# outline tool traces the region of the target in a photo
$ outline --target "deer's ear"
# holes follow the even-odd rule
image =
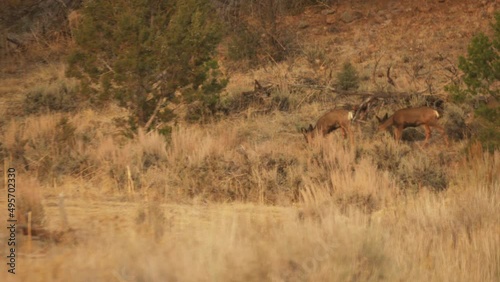
[[[309,131],[313,131],[314,128],[313,128],[312,124],[310,124],[308,129]]]
[[[382,122],[381,118],[379,118],[376,114],[375,116],[379,123]]]
[[[385,114],[383,119],[386,120],[388,119],[388,113]]]

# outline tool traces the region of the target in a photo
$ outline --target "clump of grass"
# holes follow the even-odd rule
[[[298,165],[296,157],[275,151],[271,142],[263,138],[261,145],[249,150],[244,146],[238,144],[247,131],[228,131],[221,127],[216,129],[213,133],[200,129],[193,128],[189,130],[180,129],[173,132],[171,145],[168,149],[168,163],[166,173],[172,177],[168,185],[171,190],[178,191],[189,197],[196,197],[216,201],[246,201],[266,203],[274,203],[288,199],[284,202],[289,202],[296,198],[298,179],[294,171]]]
[[[367,213],[371,213],[381,209],[390,204],[398,193],[398,190],[389,173],[379,170],[374,162],[367,158],[356,161],[356,149],[347,147],[341,143],[320,143],[318,155],[312,163],[307,166],[308,173],[303,177],[304,187],[300,192],[307,206],[312,206],[313,214],[322,213],[316,209],[325,205],[328,206],[332,204],[336,206],[340,206],[341,210],[345,211],[353,207]]]
[[[142,156],[141,162],[144,168],[154,166],[165,161],[167,157],[166,145],[166,141],[163,135],[162,135],[157,132],[151,132],[147,134],[139,129],[137,141],[139,147],[141,151],[137,153]]]
[[[324,46],[320,46],[322,45],[315,43],[317,44],[307,45],[302,48],[302,51],[306,59],[311,66],[316,67],[320,67],[331,64],[331,60],[328,57]]]
[[[27,170],[34,171],[41,181],[52,181],[54,179],[58,179],[60,175],[75,173],[87,166],[87,159],[80,151],[74,150],[76,143],[75,126],[64,116],[58,114],[35,117],[30,117],[26,119],[21,123],[17,121],[12,121],[6,133],[7,138],[6,149],[11,153],[15,153],[22,162],[22,166]]]
[[[21,225],[25,227],[27,223],[28,213],[31,212],[31,224],[35,227],[40,228],[44,226],[45,220],[45,210],[43,204],[42,188],[40,183],[34,178],[17,173],[17,188],[15,193],[12,193],[16,196],[15,209],[17,213],[16,217]]]
[[[450,103],[446,107],[444,119],[445,119],[444,126],[446,133],[450,139],[455,140],[462,140],[470,135],[470,132],[468,132],[467,127],[465,120],[466,115],[463,110],[459,106]]]
[[[423,154],[415,154],[403,159],[396,173],[401,187],[406,191],[417,191],[422,188],[429,188],[435,191],[440,191],[445,190],[448,186],[448,179],[446,171],[443,168],[435,159]]]
[[[119,142],[110,136],[106,136],[97,144],[95,149],[89,148],[85,152],[94,163],[98,166],[101,173],[99,177],[107,178],[108,177],[112,179],[118,191],[126,191],[132,189],[147,189],[154,188],[156,193],[164,193],[165,188],[164,184],[165,182],[162,177],[157,177],[159,171],[164,171],[165,164],[168,156],[166,148],[167,144],[164,136],[157,132],[146,134],[139,130],[137,137],[131,140],[124,140],[124,142]],[[150,173],[155,173],[153,177]]]
[[[412,150],[407,144],[395,142],[393,138],[389,136],[382,141],[374,142],[372,149],[369,154],[373,160],[376,165],[378,169],[390,171],[395,172],[400,165],[402,158],[408,155]],[[386,135],[390,135],[388,132]]]
[[[79,106],[81,106],[78,94],[80,90],[78,80],[65,77],[65,67],[63,64],[53,63],[45,67],[35,70],[30,79],[34,82],[35,86],[31,86],[28,90],[24,99],[23,106],[25,114],[45,114],[53,112],[72,112]]]
[[[34,114],[56,112],[70,112],[75,110],[78,105],[78,99],[77,95],[78,91],[78,81],[66,79],[65,80],[59,81],[46,85],[39,85],[29,90],[24,101],[24,110],[25,114]]]
[[[445,168],[452,159],[433,150],[427,152],[423,151],[415,144],[411,147],[407,144],[397,142],[392,139],[387,139],[382,142],[374,142],[370,150],[366,150],[366,154],[372,159],[374,163],[380,171],[385,171],[391,174],[397,180],[399,188],[405,191],[417,191],[421,188],[425,187],[435,191],[442,191],[448,187],[448,174]]]

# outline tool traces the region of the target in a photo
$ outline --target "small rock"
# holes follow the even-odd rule
[[[363,16],[361,12],[357,11],[347,11],[343,13],[340,18],[343,22],[348,23],[350,23],[362,17]]]
[[[335,13],[337,11],[333,9],[325,9],[321,11],[321,14],[324,15],[330,15]]]
[[[327,15],[326,18],[326,23],[328,24],[332,24],[336,22],[336,18],[335,15]]]
[[[309,23],[308,23],[304,21],[300,21],[298,24],[298,28],[300,29],[304,29],[309,27]]]
[[[338,27],[334,25],[332,25],[327,28],[327,32],[332,33],[339,33],[340,31]]]

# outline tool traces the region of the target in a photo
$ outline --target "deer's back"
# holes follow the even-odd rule
[[[438,117],[436,110],[425,106],[423,107],[402,109],[395,112],[393,116],[393,120],[395,124],[409,124],[417,126],[423,124],[435,121]]]
[[[328,112],[321,117],[317,122],[316,127],[321,128],[328,127],[336,125],[339,126],[342,124],[347,122],[348,120],[349,111],[341,109],[337,109]]]

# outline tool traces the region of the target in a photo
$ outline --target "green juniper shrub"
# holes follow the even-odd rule
[[[500,79],[500,12],[495,13],[495,21],[492,25],[494,35],[490,38],[481,32],[474,36],[469,44],[466,56],[459,57],[459,62],[458,67],[464,74],[461,79],[454,81],[445,88],[451,95],[453,99],[456,103],[471,103],[475,96],[483,96],[487,99],[500,100],[500,91],[497,86]],[[481,125],[473,139],[480,141],[484,148],[489,151],[492,151],[500,148],[500,105],[493,103],[489,105],[483,105],[476,109],[475,112],[479,124]]]
[[[358,89],[360,80],[358,72],[350,62],[346,62],[343,66],[341,71],[339,72],[337,76],[337,80],[338,88],[345,91],[354,90]]]
[[[142,127],[148,124],[151,128],[172,118],[171,114],[154,114],[158,106],[165,107],[165,103],[177,102],[194,103],[200,100],[202,106],[211,107],[225,84],[221,75],[217,76],[211,75],[219,69],[215,59],[216,48],[221,39],[222,34],[218,18],[213,16],[214,10],[209,0],[168,1],[158,0],[119,0],[115,1],[88,1],[82,11],[82,21],[75,33],[76,46],[69,58],[68,75],[82,80],[82,94],[95,104],[101,105],[108,101],[116,101],[130,112],[129,125],[134,128]],[[174,94],[178,90],[192,87],[192,91],[180,91],[192,96],[176,98]],[[147,123],[153,115],[156,121]]]

